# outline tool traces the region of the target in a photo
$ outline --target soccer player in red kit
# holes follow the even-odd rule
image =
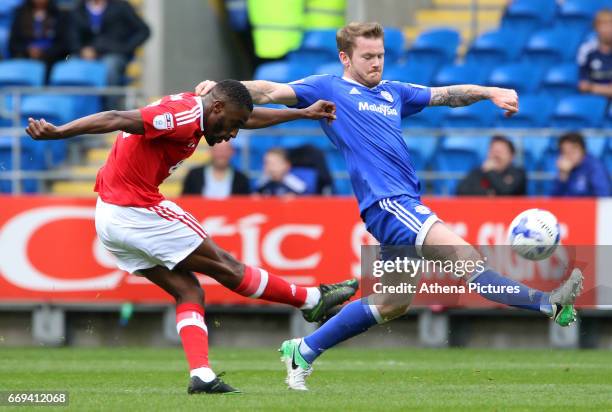
[[[57,127],[44,120],[30,119],[26,132],[36,140],[62,139],[78,135],[120,131],[105,165],[99,171],[94,189],[99,194],[95,214],[96,231],[104,246],[116,257],[118,266],[125,271],[144,276],[176,299],[176,316],[177,328],[190,368],[189,393],[225,393],[238,391],[219,379],[209,366],[207,329],[204,318],[204,292],[193,272],[206,274],[228,288],[244,296],[287,304],[300,308],[308,321],[319,321],[334,307],[349,299],[357,290],[357,280],[316,287],[296,286],[262,269],[245,265],[217,246],[196,219],[173,202],[165,199],[159,191],[159,185],[193,153],[202,136],[210,146],[236,137],[239,128],[259,128],[297,119],[335,119],[334,103],[320,101],[305,109],[277,109],[254,108],[249,92],[239,81],[225,80],[217,84],[205,98],[189,93],[173,94],[139,110],[100,112]]]

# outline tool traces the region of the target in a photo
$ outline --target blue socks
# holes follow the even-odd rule
[[[524,309],[541,312],[548,313],[548,306],[550,306],[548,299],[548,294],[536,289],[533,289],[517,281],[503,276],[497,272],[488,268],[469,283],[481,285],[478,291],[480,295],[491,301]]]
[[[364,332],[377,323],[377,321],[372,313],[366,300],[356,300],[346,305],[338,314],[334,316],[313,333],[303,339],[299,349],[301,354],[307,362],[311,363],[322,353],[327,349],[339,343]]]

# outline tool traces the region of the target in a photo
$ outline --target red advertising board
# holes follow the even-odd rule
[[[46,197],[0,197],[0,301],[80,302],[85,303],[130,301],[140,303],[170,302],[170,297],[144,279],[119,271],[96,237],[94,223],[95,200]],[[223,201],[215,201],[198,198],[181,198],[176,202],[196,217],[218,244],[249,264],[260,266],[293,282],[304,285],[341,280],[350,276],[358,276],[360,271],[360,248],[362,244],[372,244],[373,240],[367,233],[359,217],[356,202],[350,198],[321,198],[273,199],[235,198]],[[546,208],[557,215],[563,228],[562,243],[576,245],[594,245],[596,237],[596,200],[499,199],[447,199],[437,198],[424,200],[441,218],[468,241],[479,244],[503,243],[507,224],[522,210],[534,207]],[[257,303],[229,291],[202,275],[208,304],[222,304]],[[536,269],[525,281],[536,288],[552,289],[559,281],[541,276]],[[595,285],[593,278],[587,277],[587,288]]]

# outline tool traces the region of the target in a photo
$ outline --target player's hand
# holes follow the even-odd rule
[[[217,83],[214,81],[210,80],[206,80],[201,82],[196,86],[195,90],[195,94],[199,96],[203,96],[207,94],[215,87]]]
[[[511,89],[508,89],[492,87],[489,88],[490,94],[490,100],[497,106],[505,111],[505,117],[511,117],[519,111],[518,96],[515,90]]]
[[[313,120],[327,119],[328,124],[331,124],[332,121],[336,120],[336,107],[335,103],[328,101],[323,100],[319,100],[304,110],[305,118]]]
[[[35,140],[50,140],[63,138],[58,128],[54,125],[44,120],[45,119],[36,120],[32,118],[28,118],[28,125],[25,132]]]

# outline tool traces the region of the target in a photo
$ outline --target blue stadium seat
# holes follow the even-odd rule
[[[50,84],[54,86],[71,86],[94,87],[102,87],[106,86],[106,67],[103,62],[87,61],[79,59],[70,59],[68,61],[57,63],[52,67],[50,78]],[[80,95],[71,97],[74,102],[74,106],[76,111],[75,115],[79,117],[98,112],[102,109],[102,99],[94,95]]]
[[[403,33],[400,29],[389,27],[385,27],[384,31],[385,55],[385,61],[388,63],[393,63],[400,59],[404,51],[404,37]]]
[[[388,80],[405,82],[424,85],[428,85],[431,84],[432,79],[437,67],[429,62],[423,62],[416,60],[409,60],[408,62],[398,65],[389,65],[385,67],[383,74],[383,79]]]
[[[10,58],[9,46],[9,42],[10,30],[8,27],[0,26],[0,58],[6,59]]]
[[[45,67],[43,63],[35,60],[19,59],[14,59],[0,62],[0,87],[13,86],[25,86],[38,87],[43,86],[45,75]]]
[[[514,0],[509,5],[505,15],[502,20],[502,27],[516,30],[529,29],[533,29],[547,26],[551,24],[555,17],[557,10],[556,0]]]
[[[520,94],[534,92],[538,88],[543,72],[542,68],[536,67],[523,63],[512,63],[505,65],[499,66],[492,71],[488,80],[489,85],[514,89]]]
[[[280,83],[285,83],[300,79],[309,75],[308,67],[287,61],[278,61],[276,62],[271,62],[262,64],[255,69],[254,78],[256,80],[267,80]]]
[[[482,101],[469,106],[459,107],[449,110],[442,122],[442,127],[489,127],[493,126],[498,110],[490,101]]]
[[[334,184],[335,194],[345,196],[349,196],[353,194],[353,190],[351,182],[349,178],[348,177],[345,177],[341,178],[335,178],[334,180]]]
[[[279,137],[279,145],[284,148],[292,148],[307,145],[311,145],[320,149],[325,150],[330,150],[335,149],[333,145],[326,136],[303,135],[288,134],[288,135]]]
[[[106,67],[104,63],[93,61],[89,61],[78,59],[71,59],[67,61],[56,63],[51,70],[50,83],[55,86],[79,86],[102,87],[106,86]]]
[[[576,54],[578,46],[583,36],[570,31],[565,28],[559,28],[543,30],[534,33],[529,39],[523,52],[524,58],[529,63],[546,67],[547,68],[564,61],[575,61]]]
[[[578,66],[574,63],[565,63],[551,67],[546,73],[541,84],[541,91],[556,98],[558,98],[577,93],[578,75]]]
[[[554,112],[552,119],[552,124],[556,127],[575,129],[581,128],[598,127],[602,125],[604,120],[605,112],[608,103],[606,98],[598,96],[588,95],[576,95],[563,98],[558,104]]]
[[[21,153],[20,166],[23,171],[34,171],[43,170],[44,166],[38,153],[32,151],[33,146],[28,144],[32,140],[28,137],[21,137]],[[12,141],[12,137],[6,136],[0,136],[0,170],[5,171],[13,170]],[[22,192],[27,193],[35,193],[39,190],[37,181],[33,179],[24,179],[22,182]],[[0,180],[0,193],[11,193],[13,188],[10,180]]]
[[[574,32],[585,34],[589,31],[592,26],[593,18],[598,9],[605,6],[601,0],[564,0],[561,5],[557,19],[557,23],[565,28]]]
[[[338,56],[316,50],[303,50],[299,49],[289,53],[284,61],[289,63],[294,66],[298,66],[300,71],[307,73],[304,75],[309,75],[314,73],[317,67],[330,63],[338,63]]]
[[[323,29],[321,30],[315,30],[307,31],[304,35],[302,43],[299,50],[311,50],[318,51],[322,53],[326,53],[332,57],[337,57],[338,53],[336,43],[336,29]]]
[[[470,47],[466,55],[466,61],[478,64],[497,64],[516,59],[519,55],[524,43],[522,38],[511,31],[502,29],[484,33],[476,38]]]
[[[424,128],[439,127],[442,120],[448,113],[451,109],[445,106],[434,106],[430,107],[426,107],[420,112],[402,119],[402,127],[407,128]]]
[[[434,77],[432,83],[433,86],[444,86],[460,84],[484,84],[492,68],[485,65],[470,63],[465,63],[458,65],[455,64],[443,66]]]
[[[438,67],[444,64],[452,63],[455,59],[460,40],[460,36],[458,32],[452,29],[433,29],[420,34],[408,50],[408,60],[412,59],[421,64],[428,63]]]
[[[413,164],[413,166],[417,171],[426,169],[430,163],[432,157],[440,139],[432,136],[416,136],[412,135],[404,136],[404,140],[409,151]]]
[[[0,3],[0,27],[10,28],[15,8],[16,8],[22,4],[23,0],[2,0]]]
[[[547,137],[526,136],[521,138],[513,138],[512,141],[514,142],[517,153],[523,156],[522,166],[528,171],[534,171],[538,170],[544,153],[551,147],[551,139]]]
[[[318,67],[317,68],[315,74],[329,74],[341,77],[343,74],[344,68],[342,64],[338,62],[333,62],[335,63],[330,63],[322,65]]]
[[[604,137],[585,136],[585,141],[587,148],[587,152],[595,157],[600,158],[603,156],[606,151],[606,148],[608,144],[608,138]]]
[[[73,100],[67,96],[55,95],[30,95],[24,97],[21,106],[21,110],[22,118],[27,119],[26,117],[43,118],[55,124],[59,124],[68,122],[75,119],[74,113]]]
[[[519,106],[521,110],[510,118],[506,118],[503,111],[498,111],[496,123],[497,127],[519,128],[542,127],[547,126],[554,107],[553,99],[549,96],[544,94],[540,95],[521,95],[519,98]]]
[[[479,166],[480,160],[478,156],[474,151],[461,149],[441,149],[435,156],[433,164],[433,170],[440,172],[454,172],[467,173],[474,168]],[[459,179],[455,178],[449,178],[445,179],[437,179],[434,183],[434,193],[440,195],[451,195],[456,193],[456,189]]]
[[[344,172],[347,170],[346,163],[342,154],[339,150],[333,149],[325,151],[326,160],[331,172]]]

